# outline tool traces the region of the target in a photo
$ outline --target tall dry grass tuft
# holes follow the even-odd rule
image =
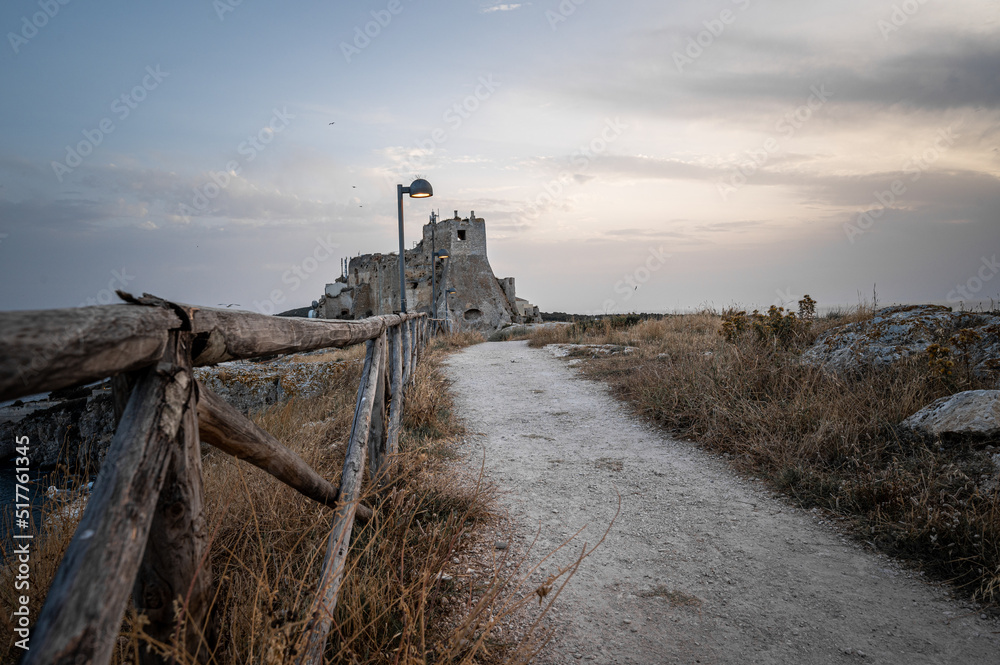
[[[382,477],[368,480],[362,502],[375,509],[372,521],[356,525],[325,659],[329,662],[368,663],[524,663],[545,639],[533,623],[519,643],[498,639],[495,630],[501,621],[521,611],[535,599],[523,560],[511,570],[498,561],[492,573],[474,581],[444,574],[454,557],[462,555],[477,538],[477,530],[495,522],[494,489],[477,478],[458,473],[449,461],[457,456],[454,447],[462,433],[439,364],[446,351],[483,339],[467,333],[456,339],[435,339],[417,367],[414,385],[407,389],[401,450]],[[294,645],[305,627],[331,527],[332,511],[313,503],[257,469],[206,447],[203,458],[208,530],[212,538],[210,558],[215,585],[211,625],[200,627],[202,634],[218,634],[212,663],[293,663]],[[321,397],[291,400],[254,415],[253,419],[297,453],[324,477],[339,480],[361,371],[360,362],[346,362],[332,376],[328,392]],[[68,512],[65,522],[51,522],[33,558],[33,617],[37,617],[44,595],[79,517]],[[133,663],[139,649],[153,648],[188,664],[187,654],[171,645],[154,644],[143,631],[143,620],[130,609],[126,612],[113,663]],[[0,579],[4,595],[11,593],[13,566],[6,564]],[[5,643],[1,662],[13,662],[20,654]],[[564,582],[576,569],[571,567],[549,585]]]
[[[473,330],[468,330],[447,334],[443,334],[436,337],[431,340],[429,345],[432,350],[446,350],[455,351],[466,347],[472,345],[484,342],[486,338],[483,333]]]
[[[787,317],[787,313],[773,312],[758,318],[733,310],[720,314],[709,312],[642,321],[622,329],[606,323],[545,329],[532,334],[530,345],[563,342],[634,345],[632,354],[588,360],[583,371],[606,382],[642,415],[727,457],[742,471],[765,478],[803,506],[827,509],[850,520],[858,537],[889,553],[906,558],[985,602],[1000,602],[1000,497],[988,448],[917,441],[902,436],[897,424],[936,398],[961,390],[991,387],[986,379],[943,377],[923,358],[843,377],[799,362],[800,353],[828,328],[871,317],[871,306],[817,318]]]
[[[33,626],[44,602],[44,591],[49,588],[82,514],[80,498],[88,474],[82,473],[71,487],[71,491],[47,501],[42,513],[45,532],[41,531],[40,525],[32,521],[31,530],[29,574],[28,579],[16,579],[19,574],[18,558],[12,555],[14,546],[21,543],[10,538],[5,539],[3,566],[0,570],[0,606],[3,610],[0,614],[0,633],[8,636],[0,645],[0,663],[14,663],[22,655],[22,651],[14,646],[15,640],[21,639],[15,632],[17,617],[12,617],[12,611],[21,606],[20,597],[25,595],[29,600],[29,615]],[[15,533],[13,524],[2,524],[5,534]],[[15,586],[26,581],[29,587]]]

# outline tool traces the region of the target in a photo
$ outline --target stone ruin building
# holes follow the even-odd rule
[[[440,220],[433,213],[429,222],[423,226],[422,239],[413,249],[404,251],[407,310],[432,313],[432,254],[442,250],[449,257],[436,260],[435,281],[438,319],[445,320],[444,326],[453,331],[473,329],[488,333],[511,324],[542,322],[538,308],[516,295],[514,277],[496,278],[487,257],[485,220],[472,214],[467,218],[461,218],[456,210],[454,218]],[[355,319],[397,312],[399,308],[399,278],[397,253],[360,255],[350,259],[346,266],[346,274],[327,286],[315,309],[318,318]]]

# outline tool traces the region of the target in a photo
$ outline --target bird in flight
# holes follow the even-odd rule
[[[240,304],[227,304],[219,303],[218,306],[224,306],[228,308],[236,306],[240,306]]]
[[[328,123],[328,125],[332,125],[336,123],[335,122],[332,122]]]

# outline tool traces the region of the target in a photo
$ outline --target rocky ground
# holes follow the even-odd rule
[[[621,509],[604,543],[588,557],[560,597],[553,620],[558,635],[539,659],[543,663],[597,662],[602,663],[996,663],[1000,652],[1000,623],[981,608],[953,599],[946,588],[932,584],[842,534],[824,514],[795,509],[757,482],[735,476],[723,459],[707,454],[690,443],[672,439],[629,414],[601,385],[581,378],[567,362],[517,341],[474,345],[447,360],[457,407],[473,434],[468,445],[470,465],[485,461],[487,475],[501,486],[521,543],[540,535],[533,556],[553,550],[579,529],[583,531],[548,563],[538,580],[575,560],[584,544],[595,544]]]
[[[853,371],[869,365],[884,366],[914,355],[925,354],[930,346],[946,347],[949,358],[968,361],[972,372],[978,376],[995,376],[1000,366],[1000,315],[994,312],[977,312],[953,311],[948,307],[936,305],[906,305],[881,308],[870,319],[836,328],[821,336],[812,347],[802,355],[803,361],[822,365],[837,371]]]
[[[114,433],[113,409],[110,384],[106,381],[95,385],[54,392],[50,395],[27,401],[17,400],[0,408],[0,461],[14,457],[17,437],[29,436],[32,452],[32,466],[36,468],[51,468],[60,464],[71,470],[97,473]]]

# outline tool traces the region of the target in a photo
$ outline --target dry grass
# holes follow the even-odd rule
[[[317,363],[334,362],[350,360],[362,360],[365,355],[365,345],[361,344],[343,349],[337,349],[320,353],[298,354],[289,357],[290,362],[303,363]]]
[[[431,341],[430,348],[433,350],[443,350],[454,351],[471,345],[480,343],[486,340],[485,336],[481,333],[476,331],[464,331],[446,335],[442,335],[435,338]]]
[[[988,456],[1000,442],[982,442],[977,446],[915,441],[902,437],[897,424],[936,398],[961,390],[992,387],[984,379],[935,376],[925,357],[852,376],[839,376],[799,363],[800,352],[827,328],[872,316],[870,308],[860,308],[793,328],[783,343],[771,335],[757,335],[751,326],[731,333],[727,342],[722,325],[735,314],[707,312],[636,322],[609,321],[543,329],[530,336],[533,347],[551,343],[617,344],[637,347],[633,354],[587,360],[583,371],[606,382],[640,414],[727,457],[742,471],[768,480],[804,507],[818,506],[846,518],[861,539],[886,552],[907,559],[979,599],[994,603],[1000,600],[1000,492],[988,479],[995,471]]]
[[[482,339],[467,334],[455,339],[437,338],[422,359],[407,395],[401,451],[379,484],[368,479],[363,502],[375,509],[375,517],[365,525],[356,524],[345,576],[326,653],[328,663],[526,663],[546,640],[537,623],[558,595],[558,590],[537,607],[519,636],[498,638],[496,627],[525,611],[574,574],[578,562],[543,582],[539,592],[526,582],[533,571],[523,557],[510,566],[504,557],[476,580],[445,574],[454,557],[464,556],[486,527],[495,528],[494,489],[455,469],[455,445],[462,434],[438,362],[447,351]],[[311,502],[259,470],[212,450],[203,458],[208,526],[212,535],[211,566],[216,583],[211,628],[201,627],[204,634],[214,631],[219,635],[212,663],[292,663],[294,645],[304,627],[327,542],[332,512]],[[289,400],[254,416],[255,420],[327,478],[339,478],[360,374],[360,363],[346,363],[332,378],[329,392],[321,397]],[[32,617],[37,617],[47,587],[78,520],[71,517],[51,525],[33,559]],[[115,663],[135,663],[137,651],[151,645],[132,609],[127,610],[114,659]],[[13,606],[12,566],[6,565],[0,580],[5,606]],[[1,662],[12,662],[20,653],[6,643]],[[180,664],[189,660],[169,645],[152,645],[177,656]],[[8,614],[0,622],[11,635]]]

